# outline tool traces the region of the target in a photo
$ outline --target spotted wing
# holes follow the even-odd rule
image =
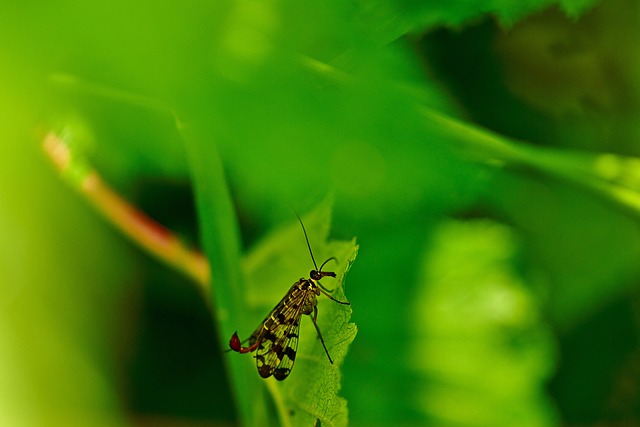
[[[250,346],[259,341],[263,341],[266,337],[270,336],[270,333],[281,323],[282,317],[277,313],[281,312],[284,305],[291,297],[291,295],[300,281],[295,283],[287,294],[282,299],[267,315],[260,325],[252,334],[248,339]]]
[[[262,378],[267,378],[272,375],[278,380],[283,380],[289,375],[295,361],[299,337],[299,330],[302,310],[309,292],[301,289],[295,284],[289,293],[273,311],[269,319],[264,322],[265,329],[256,353],[257,369]]]

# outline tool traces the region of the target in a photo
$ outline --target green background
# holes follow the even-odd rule
[[[355,236],[361,249],[344,283],[358,333],[341,365],[341,397],[347,400],[349,424],[360,426],[492,426],[635,425],[640,422],[640,159],[640,103],[639,2],[632,0],[325,1],[259,0],[165,2],[5,2],[0,13],[0,236],[0,426],[63,425],[310,425],[308,418],[279,414],[272,408],[279,389],[258,380],[249,356],[223,353],[232,330],[248,335],[266,312],[311,265],[299,231],[292,210],[304,213],[325,207],[310,235],[312,246],[325,250],[322,232],[331,220],[331,238],[347,243]],[[188,241],[205,249],[213,270],[212,299],[204,299],[187,279],[143,253],[61,180],[39,147],[43,131],[69,129],[80,151],[120,193]],[[247,261],[267,241],[284,257],[295,240],[295,263],[246,285]],[[320,390],[340,388],[337,381],[324,386],[298,365],[288,380]],[[335,311],[323,300],[318,318],[328,326]],[[312,329],[304,329],[300,349],[317,344]],[[263,298],[249,312],[238,301]],[[317,403],[332,398],[312,393]]]

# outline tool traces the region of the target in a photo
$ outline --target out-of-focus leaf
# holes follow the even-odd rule
[[[515,116],[516,123],[531,128],[526,130],[539,144],[593,151],[604,151],[639,156],[640,152],[637,142],[639,135],[637,123],[639,112],[637,99],[640,93],[640,79],[635,71],[640,64],[635,41],[640,38],[640,28],[638,24],[638,3],[632,0],[611,0],[601,2],[578,20],[569,18],[560,11],[553,8],[521,22],[509,31],[494,31],[492,52],[497,54],[497,67],[501,72],[505,88],[511,96],[517,98],[520,108],[530,108],[528,115],[519,119]],[[534,127],[525,125],[532,120],[539,124]],[[485,86],[485,82],[475,81],[476,85]]]
[[[449,139],[466,155],[475,160],[499,166],[522,167],[539,171],[549,175],[558,177],[595,193],[614,203],[636,215],[640,214],[640,159],[633,157],[627,157],[606,153],[597,154],[532,146],[508,138],[492,132],[437,113],[433,111],[426,111],[425,116],[427,125],[449,130]]]
[[[286,59],[274,64],[267,64],[261,74],[240,85],[232,83],[214,99],[212,112],[222,155],[228,161],[232,180],[243,183],[239,191],[249,213],[256,211],[279,218],[284,212],[284,207],[277,211],[272,202],[274,198],[299,202],[316,200],[329,190],[335,189],[338,206],[345,207],[354,215],[368,215],[378,221],[387,217],[389,211],[410,210],[422,201],[439,209],[469,202],[484,182],[481,175],[487,171],[462,159],[446,144],[446,131],[425,127],[417,99],[400,90],[389,80],[364,78],[343,82],[325,79],[295,61]],[[269,114],[265,116],[264,105],[271,105]]]
[[[49,107],[47,122],[54,129],[67,130],[71,128],[74,133],[83,132],[83,138],[75,138],[75,150],[89,157],[98,170],[125,194],[129,194],[132,181],[148,178],[160,178],[164,180],[186,181],[190,178],[184,144],[176,127],[174,111],[162,101],[145,97],[114,88],[82,80],[76,76],[58,74],[50,76],[49,80],[51,97],[56,100]]]
[[[228,340],[242,318],[243,296],[246,289],[240,268],[240,245],[237,224],[222,164],[215,145],[207,141],[206,131],[201,127],[193,128],[185,126],[180,130],[187,145],[190,164],[192,169],[199,219],[205,251],[209,260],[211,270],[210,299],[214,312],[217,317],[222,349],[227,347]],[[258,397],[262,390],[258,380],[243,369],[236,358],[228,360],[232,386],[238,403],[238,412],[243,423],[247,425],[267,424],[266,409],[263,398]]]
[[[640,255],[640,234],[637,227],[636,215],[605,199],[597,199],[577,186],[560,183],[556,179],[544,180],[507,174],[496,179],[490,199],[496,210],[507,216],[526,233],[531,271],[536,271],[541,285],[548,289],[548,309],[554,321],[562,329],[567,329],[586,319],[604,305],[623,294],[636,285],[633,279],[640,271],[636,261]]]
[[[487,1],[483,0],[474,1],[458,0],[446,2],[411,0],[393,1],[383,0],[367,3],[363,10],[369,13],[368,28],[380,43],[388,43],[404,35],[411,33],[421,33],[432,29],[437,26],[454,27],[460,27],[465,24],[489,15],[496,16],[503,25],[510,26],[529,15],[552,6],[557,5],[571,17],[576,17],[596,3],[597,0],[530,0],[526,1],[492,0]]]
[[[551,310],[556,320],[564,327],[584,317],[605,299],[612,298],[633,284],[626,279],[638,273],[638,268],[632,260],[640,257],[640,239],[631,237],[639,234],[631,219],[640,215],[639,159],[608,154],[594,154],[532,146],[429,112],[426,119],[448,127],[452,138],[465,153],[478,160],[519,169],[524,169],[523,173],[533,170],[563,181],[548,189],[536,180],[525,180],[506,174],[495,177],[493,191],[487,194],[489,199],[501,205],[499,209],[508,212],[510,217],[530,233],[533,253],[548,270],[550,291],[555,297],[550,300]],[[609,285],[611,277],[619,277],[614,286]],[[585,195],[585,191],[597,196],[599,201]],[[604,253],[600,249],[604,247],[612,248]],[[531,194],[536,194],[535,201],[530,200]]]
[[[127,346],[134,313],[127,308],[128,294],[135,294],[135,288],[127,290],[124,285],[133,283],[132,276],[134,256],[129,247],[81,198],[66,187],[40,151],[38,142],[30,138],[34,128],[32,112],[7,101],[19,98],[12,89],[2,85],[6,97],[0,101],[0,126],[3,130],[3,154],[0,158],[0,233],[3,237],[0,247],[0,270],[2,274],[0,305],[0,418],[0,424],[10,426],[53,425],[121,425],[123,421],[116,367]],[[21,82],[19,77],[13,76],[15,82]]]
[[[512,230],[502,225],[484,220],[463,222],[450,221],[443,224],[434,233],[430,250],[425,255],[421,285],[410,307],[416,322],[411,326],[415,337],[406,356],[406,363],[422,380],[412,393],[417,412],[441,426],[550,426],[555,424],[555,411],[545,395],[545,383],[553,372],[554,352],[550,331],[543,323],[536,296],[518,275],[516,267],[520,244]]]

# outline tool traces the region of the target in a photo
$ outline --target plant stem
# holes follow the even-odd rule
[[[83,157],[72,151],[65,139],[50,131],[45,137],[43,143],[43,149],[58,171],[112,224],[149,253],[175,268],[185,273],[197,283],[203,293],[209,292],[210,270],[206,257],[199,251],[186,245],[171,231],[132,205],[107,185]]]
[[[474,160],[498,166],[524,167],[539,171],[566,181],[590,191],[628,210],[635,216],[640,215],[640,159],[605,153],[591,153],[534,146],[507,138],[484,129],[465,123],[431,110],[425,110],[425,119],[447,131],[451,141],[455,142],[460,150]]]

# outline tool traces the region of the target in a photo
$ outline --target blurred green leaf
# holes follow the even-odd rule
[[[545,383],[554,369],[554,352],[550,330],[543,322],[537,297],[517,273],[517,260],[521,244],[510,228],[490,221],[475,221],[448,221],[439,226],[432,237],[431,247],[425,255],[420,289],[411,307],[415,320],[412,326],[415,339],[406,357],[407,366],[423,379],[412,400],[417,410],[440,426],[555,426],[556,417],[551,402],[545,397]]]
[[[40,151],[37,143],[29,137],[34,128],[34,121],[30,111],[19,108],[3,99],[0,103],[0,126],[8,130],[4,135],[3,146],[7,148],[0,158],[0,231],[3,237],[0,247],[0,268],[2,275],[0,305],[0,424],[10,426],[55,425],[118,425],[123,422],[124,415],[119,402],[118,366],[128,345],[128,338],[135,312],[130,310],[132,296],[136,294],[136,286],[131,285],[136,256],[129,246],[76,194],[63,185]],[[8,118],[13,119],[12,128],[5,125]],[[8,90],[8,99],[17,99]]]
[[[635,260],[640,256],[640,235],[637,228],[636,214],[629,215],[628,211],[573,186],[553,179],[544,180],[527,177],[504,175],[496,179],[493,192],[489,197],[493,206],[500,199],[498,209],[526,233],[529,267],[534,275],[538,277],[539,285],[547,289],[548,297],[547,308],[557,326],[564,330],[570,329],[596,312],[608,303],[638,285],[633,279],[640,270]]]
[[[530,168],[560,178],[591,191],[636,215],[640,214],[640,159],[606,153],[594,154],[586,152],[553,149],[528,145],[450,117],[445,116],[433,111],[426,111],[425,115],[427,126],[436,126],[441,130],[448,131],[450,141],[455,143],[460,150],[471,159],[502,167],[521,167]]]
[[[367,30],[372,31],[375,38],[379,43],[387,44],[409,33],[418,34],[431,30],[438,26],[453,27],[460,27],[465,24],[489,15],[495,16],[504,26],[511,26],[531,14],[552,6],[557,5],[571,17],[576,17],[594,5],[597,0],[540,0],[518,1],[502,0],[474,1],[458,0],[446,2],[411,0],[390,1],[386,0],[379,0],[367,4],[362,10],[368,14],[369,21]]]
[[[132,181],[143,179],[159,179],[175,181],[188,181],[189,172],[184,144],[176,127],[176,117],[170,106],[160,100],[149,98],[112,87],[101,85],[80,79],[76,76],[65,74],[55,74],[49,77],[50,87],[48,88],[53,99],[48,108],[48,125],[57,130],[74,133],[74,149],[88,157],[102,174],[123,193],[131,196],[130,185]]]
[[[245,287],[240,268],[240,245],[237,224],[222,164],[214,144],[208,142],[201,128],[184,127],[180,129],[187,146],[188,155],[192,169],[196,198],[196,202],[203,239],[204,248],[210,263],[211,273],[211,283],[210,300],[218,321],[219,340],[222,344],[220,348],[227,348],[228,340],[242,317],[239,307],[243,307],[243,294]],[[251,393],[259,393],[262,389],[257,378],[251,375],[234,359],[228,359],[229,366],[240,418],[245,425],[255,425],[268,419],[266,415],[265,400]],[[244,397],[252,394],[253,401]]]
[[[524,173],[533,170],[559,181],[553,189],[541,187],[540,181],[520,180],[507,174],[495,176],[493,192],[488,194],[489,199],[497,201],[518,223],[531,232],[533,250],[548,269],[551,281],[558,281],[563,286],[554,286],[550,292],[555,296],[549,305],[558,323],[565,327],[585,317],[605,299],[611,299],[632,284],[628,280],[640,271],[632,260],[640,257],[640,240],[630,237],[638,235],[633,218],[640,216],[640,162],[637,158],[563,150],[528,145],[432,112],[426,112],[427,120],[448,129],[452,139],[464,153],[474,159],[507,168],[520,170]],[[615,286],[607,285],[612,277],[620,277]],[[536,203],[522,197],[536,193]],[[582,194],[585,190],[597,196],[599,201]],[[609,251],[602,253],[602,247],[611,247]],[[580,212],[591,212],[587,217]]]

